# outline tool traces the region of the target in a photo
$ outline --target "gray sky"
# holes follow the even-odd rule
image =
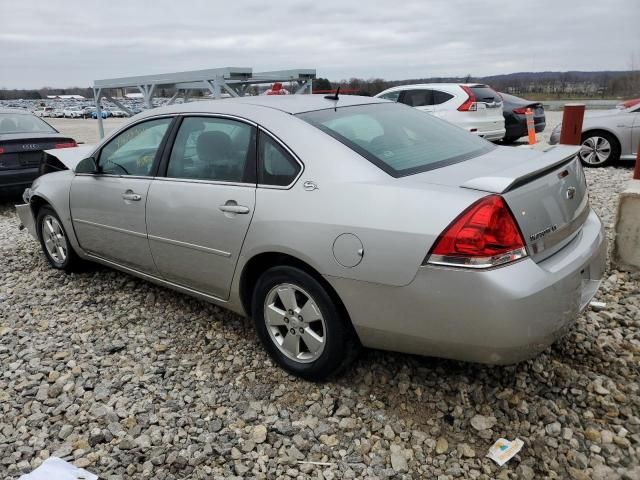
[[[254,71],[293,68],[317,68],[317,75],[334,80],[353,77],[394,79],[471,74],[477,76],[521,71],[566,70],[625,70],[640,67],[640,0],[587,1],[583,0],[451,0],[340,1],[206,0],[0,0],[0,87],[17,88],[87,86],[95,79],[230,66],[253,67]]]

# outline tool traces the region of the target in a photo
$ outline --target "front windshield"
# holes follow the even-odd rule
[[[42,120],[35,116],[30,114],[0,113],[0,134],[27,133],[56,133],[56,130]]]
[[[479,137],[426,113],[407,106],[394,103],[379,103],[307,112],[298,116],[335,138],[367,159],[392,176],[401,177],[441,167],[473,158],[492,150],[495,146]]]

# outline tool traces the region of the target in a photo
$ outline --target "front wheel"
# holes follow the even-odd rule
[[[288,266],[279,266],[267,270],[259,279],[253,292],[252,313],[259,338],[270,355],[281,367],[293,374],[309,380],[321,380],[346,368],[354,360],[358,350],[358,341],[346,316],[322,285],[312,276],[300,269]]]
[[[582,164],[588,167],[602,167],[610,165],[619,159],[620,155],[620,148],[616,138],[607,132],[599,132],[591,132],[584,135],[583,134],[581,148],[579,152],[579,156]]]
[[[55,268],[69,272],[74,270],[80,265],[81,261],[73,249],[70,243],[61,221],[53,209],[47,206],[43,206],[38,212],[36,225],[38,234],[44,254],[51,266]]]

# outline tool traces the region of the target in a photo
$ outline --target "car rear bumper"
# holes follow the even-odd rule
[[[421,267],[414,280],[405,287],[392,287],[331,277],[327,278],[342,299],[363,344],[368,347],[492,364],[511,364],[534,356],[562,336],[573,323],[581,310],[585,308],[597,290],[606,266],[606,241],[600,220],[592,210],[580,232],[565,248],[538,264],[529,258],[504,267],[483,271],[477,271],[431,266]]]
[[[519,138],[527,135],[528,131],[526,123],[526,119],[524,116],[520,116],[523,118],[517,122],[506,122],[506,132],[505,137],[510,138]],[[545,117],[538,117],[534,118],[534,126],[535,132],[538,133],[543,132],[546,127]]]
[[[0,170],[0,188],[9,187],[25,187],[31,185],[34,179],[39,176],[39,167],[34,167],[32,168],[27,168],[8,170]]]
[[[492,130],[479,130],[473,133],[477,134],[477,135],[482,137],[487,140],[492,141],[500,140],[504,137],[506,131],[504,127],[500,129]]]

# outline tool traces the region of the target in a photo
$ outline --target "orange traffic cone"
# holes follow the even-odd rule
[[[525,112],[527,129],[528,133],[528,141],[529,145],[533,145],[536,143],[536,139],[534,121],[534,117],[533,112],[531,108],[527,108]]]

